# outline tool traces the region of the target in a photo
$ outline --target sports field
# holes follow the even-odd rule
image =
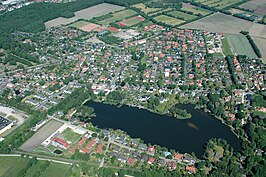
[[[251,57],[257,57],[252,47],[246,37],[247,36],[235,34],[228,34],[227,37],[228,42],[234,53],[238,55],[245,55]]]
[[[137,14],[138,13],[130,9],[128,9],[126,10],[120,11],[113,14],[112,13],[112,17],[110,18],[104,19],[106,20],[99,21],[99,24],[106,25],[107,25],[114,22],[120,21],[126,18]]]
[[[157,21],[165,23],[169,25],[170,25],[174,26],[182,23],[186,21],[184,21],[179,19],[174,18],[164,15],[160,15],[154,18],[156,21]]]
[[[169,14],[179,19],[186,20],[184,21],[192,20],[196,18],[197,18],[197,16],[188,14],[183,12],[177,11],[172,11],[167,14]]]
[[[40,145],[40,144],[57,130],[63,125],[63,123],[53,120],[51,120],[48,122],[42,127],[28,140],[19,148],[24,151],[30,152],[35,148]]]

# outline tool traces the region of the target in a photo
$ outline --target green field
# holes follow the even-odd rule
[[[176,19],[165,15],[161,15],[154,18],[156,21],[157,21],[165,23],[169,25],[176,26],[174,25],[178,25],[184,22],[183,20]]]
[[[120,11],[113,14],[112,13],[112,17],[110,18],[104,19],[106,20],[99,21],[99,24],[106,25],[107,25],[111,23],[120,21],[126,18],[137,14],[138,13],[132,10],[128,9],[126,10]]]
[[[227,34],[227,39],[230,46],[236,54],[245,55],[249,57],[257,57],[252,47],[247,39],[244,35],[233,34],[229,34],[228,36]]]
[[[148,16],[154,16],[159,13],[170,11],[174,10],[172,8],[168,8],[166,9],[165,9],[151,13],[148,14]]]
[[[80,21],[75,22],[69,26],[72,26],[70,27],[80,28],[90,23],[82,20]]]
[[[21,170],[26,167],[26,162],[27,164],[28,159],[19,157],[0,157],[0,176],[3,177],[10,177],[17,176],[20,171]]]
[[[133,7],[137,8],[144,12],[145,14],[159,11],[160,10],[162,9],[160,8],[150,8],[145,5],[146,4],[141,3],[139,4],[133,5]]]
[[[169,12],[168,14],[173,16],[179,19],[186,20],[184,21],[192,20],[198,17],[194,15],[192,15],[178,11],[171,11],[173,12]]]
[[[229,55],[233,55],[233,54],[229,45],[228,41],[226,37],[225,37],[221,40],[222,42],[222,47],[224,55],[228,56]]]
[[[196,7],[189,8],[191,7],[182,7],[181,10],[188,11],[189,12],[193,12],[193,14],[199,14],[203,15],[203,16],[211,13],[211,11],[209,11],[209,10],[198,7],[194,6]]]

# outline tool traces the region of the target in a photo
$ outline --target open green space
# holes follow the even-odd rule
[[[184,22],[183,20],[178,19],[164,15],[159,15],[161,16],[158,16],[154,18],[156,21],[165,23],[169,25],[176,26],[174,25],[178,25]]]
[[[122,22],[122,23],[128,26],[132,26],[141,22],[141,20],[134,17],[132,18],[127,19],[123,21]]]
[[[192,20],[196,18],[197,18],[197,16],[188,14],[183,12],[177,11],[171,11],[173,12],[169,12],[168,14],[177,18],[180,19],[187,21],[188,20]]]
[[[251,57],[257,57],[252,47],[247,39],[244,35],[232,34],[228,34],[227,37],[228,42],[230,46],[236,54],[241,55],[245,55]]]
[[[113,14],[112,13],[112,17],[110,18],[104,19],[106,20],[99,21],[99,24],[106,25],[111,24],[109,23],[117,22],[121,20],[126,19],[126,18],[137,14],[138,13],[130,9],[128,9],[126,10],[120,11]]]

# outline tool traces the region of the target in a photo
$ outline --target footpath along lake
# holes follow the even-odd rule
[[[92,102],[88,102],[87,105],[95,109],[96,117],[91,120],[92,124],[100,128],[106,129],[111,128],[116,129],[120,129],[128,133],[133,138],[141,138],[145,143],[156,144],[167,147],[167,148],[176,150],[183,153],[187,152],[189,153],[194,152],[198,158],[202,158],[205,143],[212,138],[221,138],[226,140],[235,151],[239,151],[241,147],[241,142],[229,128],[213,116],[201,110],[194,109],[194,105],[180,105],[179,108],[185,109],[192,115],[192,119],[182,120],[176,119],[172,117],[164,115],[158,115],[145,110],[126,106],[118,107],[101,103]]]

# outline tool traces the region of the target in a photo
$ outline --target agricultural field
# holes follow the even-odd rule
[[[220,13],[216,13],[209,16],[190,23],[184,25],[180,27],[182,28],[186,28],[197,29],[201,30],[217,32],[234,34],[238,34],[241,30],[248,31],[254,25],[258,25],[260,24],[255,24],[252,22],[241,19],[228,15]]]
[[[3,177],[14,177],[19,175],[20,171],[26,167],[27,163],[30,159],[25,157],[23,158],[19,157],[21,156],[13,156],[11,157],[0,157],[0,161],[5,163],[1,163],[0,170],[0,176]],[[40,176],[45,177],[49,176],[50,177],[67,176],[67,173],[70,169],[70,165],[57,163],[53,162],[50,162],[50,164]],[[46,161],[36,161],[38,162],[28,169],[25,175],[25,177],[30,177],[39,175],[38,174],[38,172],[41,166],[45,164]]]
[[[1,163],[0,168],[0,176],[3,177],[9,177],[18,176],[18,174],[25,166],[26,168],[26,164],[28,160],[29,159],[18,157],[0,157],[0,161],[5,163]]]
[[[75,16],[71,18],[65,18],[61,17],[45,22],[45,26],[47,29],[55,26],[66,25],[73,22],[78,20],[79,19],[85,19],[89,20],[95,17],[101,16],[115,11],[123,10],[125,7],[120,6],[106,3],[102,3],[104,4],[101,4],[91,7],[75,12]]]
[[[120,11],[113,14],[112,15],[111,17],[104,20],[97,22],[100,24],[104,25],[108,25],[108,24],[122,20],[128,17],[130,17],[137,14],[138,13],[132,10],[128,9],[126,10]]]
[[[244,1],[242,0],[196,0],[194,1],[202,4],[203,4],[207,6],[212,7],[219,9],[223,9],[229,6],[231,6],[238,3]]]
[[[68,171],[70,168],[70,166],[65,164],[53,163],[51,163],[49,167],[42,173],[40,177],[52,177],[67,176]]]
[[[231,48],[235,54],[240,55],[245,55],[251,57],[257,57],[253,49],[245,35],[232,34],[228,34],[227,37],[228,42]]]
[[[146,4],[141,3],[139,4],[134,5],[132,6],[139,9],[146,14],[159,11],[162,9],[160,8],[150,8],[145,5]]]
[[[171,17],[165,15],[162,15],[158,16],[154,18],[156,21],[165,23],[169,25],[176,26],[174,25],[178,25],[184,22],[185,22],[185,21]]]
[[[182,6],[181,10],[187,11],[188,12],[192,12],[194,14],[199,14],[203,16],[204,16],[211,13],[213,11],[210,11],[206,9],[192,5],[188,3],[183,3]]]
[[[75,22],[70,25],[69,26],[77,28],[80,28],[90,23],[82,20],[79,21]]]
[[[117,23],[119,26],[132,26],[137,24],[145,20],[145,18],[138,16],[134,16],[136,17],[132,17],[130,18]]]
[[[159,13],[165,12],[169,12],[173,10],[172,8],[167,8],[165,9],[151,13],[148,14],[148,16],[155,16]]]
[[[177,11],[171,11],[173,12],[169,12],[168,14],[177,18],[180,19],[187,21],[192,20],[196,18],[197,18],[197,16],[188,14],[183,12]]]
[[[30,152],[37,147],[46,139],[51,135],[63,125],[63,123],[53,120],[51,120],[48,122],[43,126],[28,140],[19,148],[24,151]]]
[[[266,15],[266,1],[264,0],[253,0],[249,1],[245,3],[240,5],[239,7],[245,9],[253,11],[255,13],[262,15]]]
[[[266,64],[266,39],[265,38],[253,37],[253,39],[257,46],[259,48],[262,55],[262,58]]]

